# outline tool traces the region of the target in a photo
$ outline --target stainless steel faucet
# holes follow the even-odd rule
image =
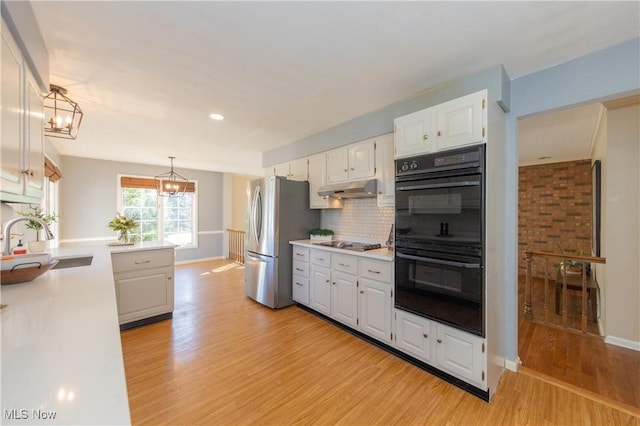
[[[13,225],[18,222],[23,221],[32,221],[40,223],[42,225],[45,232],[45,237],[48,241],[54,238],[54,236],[46,222],[41,219],[34,217],[16,217],[6,222],[3,227],[2,237],[3,241],[3,255],[9,255],[11,251],[11,245],[10,230]]]

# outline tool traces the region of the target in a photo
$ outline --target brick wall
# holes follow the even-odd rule
[[[525,250],[560,252],[558,245],[568,251],[583,250],[585,254],[590,255],[591,239],[592,195],[591,170],[591,160],[574,161],[522,167],[519,168],[519,207],[518,228],[519,274],[526,274],[526,263],[523,259]],[[534,260],[532,264],[532,276],[543,276],[544,262],[540,260]],[[553,269],[553,263],[548,266]]]

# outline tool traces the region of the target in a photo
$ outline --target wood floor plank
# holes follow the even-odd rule
[[[272,310],[256,303],[243,295],[243,270],[224,261],[214,261],[176,267],[176,311],[173,319],[122,332],[122,343],[132,421],[134,425],[247,424],[274,425],[296,424],[395,425],[546,425],[623,424],[640,425],[640,417],[616,409],[528,375],[506,371],[493,402],[488,403],[297,307]]]

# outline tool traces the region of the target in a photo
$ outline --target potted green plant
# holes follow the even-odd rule
[[[310,238],[311,240],[322,241],[331,241],[333,237],[334,233],[333,231],[329,229],[316,228],[309,231]]]
[[[40,239],[40,232],[43,228],[42,224],[36,221],[28,220],[26,223],[26,228],[34,230],[36,237],[36,241],[30,241],[27,245],[30,253],[43,252],[46,248],[46,241]],[[21,211],[17,213],[24,217],[32,217],[40,219],[48,225],[57,221],[57,216],[55,213],[45,214],[40,205],[29,205],[26,211]]]

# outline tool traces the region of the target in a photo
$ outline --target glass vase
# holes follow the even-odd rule
[[[118,236],[118,243],[122,244],[126,244],[130,243],[130,239],[129,230],[120,230]]]

